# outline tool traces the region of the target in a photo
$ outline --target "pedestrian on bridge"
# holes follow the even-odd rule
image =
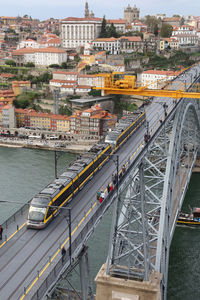
[[[3,227],[0,225],[0,240],[2,240]]]
[[[64,246],[61,250],[62,259],[62,263],[63,263],[65,258],[66,252],[66,250]]]
[[[101,195],[101,192],[99,190],[97,193],[97,200],[98,202]]]

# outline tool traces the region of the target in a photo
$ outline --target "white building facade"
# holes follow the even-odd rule
[[[102,18],[82,18],[68,17],[70,18],[63,19],[61,22],[61,33],[62,45],[64,48],[71,49],[76,49],[77,47],[84,46],[99,36],[101,29]]]
[[[60,65],[62,63],[67,61],[67,54],[65,50],[52,47],[49,47],[45,48],[34,48],[36,49],[30,48],[26,48],[20,49],[13,51],[12,57],[16,62],[18,64],[25,64],[29,62],[33,62],[35,65],[40,66],[48,66],[52,64],[56,64]]]
[[[171,80],[179,75],[179,72],[168,71],[154,70],[149,70],[145,71],[140,74],[140,78],[141,84],[142,86],[146,86],[150,89],[159,89],[165,86],[167,82],[167,81],[171,81]]]
[[[109,52],[111,54],[118,54],[120,50],[120,40],[116,38],[99,38],[97,39],[96,39],[92,42],[93,48],[100,49],[98,50],[103,50]]]
[[[199,39],[195,29],[193,27],[186,25],[181,25],[183,26],[177,27],[172,31],[172,37],[174,37],[177,39],[179,46],[188,45],[192,45],[197,46],[198,44]]]

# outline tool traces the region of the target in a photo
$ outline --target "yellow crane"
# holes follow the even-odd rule
[[[182,98],[200,98],[200,93],[196,91],[197,92],[184,92],[186,91],[180,89],[178,90],[156,89],[148,89],[148,87],[136,86],[136,76],[124,75],[124,73],[118,72],[115,72],[111,73],[105,73],[97,74],[96,76],[104,78],[103,83],[102,81],[102,86],[93,86],[93,89],[102,90],[104,90],[104,94],[111,94],[132,95],[136,95],[152,97],[154,96],[163,97],[169,97],[177,99]]]

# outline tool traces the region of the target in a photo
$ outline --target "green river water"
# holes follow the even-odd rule
[[[0,199],[8,201],[8,203],[0,203],[0,223],[2,223],[20,207],[20,204],[9,202],[16,202],[25,203],[30,199],[54,178],[54,152],[48,151],[34,150],[18,148],[12,148],[0,147],[0,178],[1,194]],[[193,298],[200,299],[200,290],[199,286],[200,280],[200,270],[199,266],[200,254],[200,228],[193,229],[177,227],[173,239],[170,252],[169,274],[168,285],[168,300],[189,300]],[[88,242],[89,248],[89,257],[92,277],[94,278],[102,264],[105,262],[108,250],[108,246],[112,214],[112,206],[94,233]],[[200,174],[193,174],[182,210],[188,211],[188,205],[200,207]],[[67,153],[63,153],[58,160],[58,171],[61,172],[65,166],[74,160],[75,155]]]

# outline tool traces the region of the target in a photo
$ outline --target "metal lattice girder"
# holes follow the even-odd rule
[[[199,122],[197,114],[198,110],[196,100],[191,100],[187,101],[182,100],[176,108],[176,113],[170,115],[164,123],[158,135],[149,143],[147,151],[144,151],[143,157],[139,160],[137,165],[130,170],[128,183],[121,192],[116,207],[116,212],[114,218],[113,234],[111,234],[111,243],[108,261],[108,272],[112,274],[148,280],[150,272],[154,270],[161,272],[163,275],[162,285],[163,295],[166,294],[167,279],[168,271],[169,249],[175,226],[178,213],[180,210],[191,175],[193,165],[196,159],[200,137],[199,134]]]

